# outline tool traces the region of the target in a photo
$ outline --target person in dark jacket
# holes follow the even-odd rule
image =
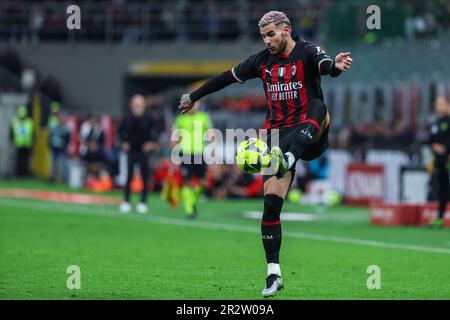
[[[450,110],[448,101],[445,96],[438,96],[435,101],[436,118],[430,128],[430,132],[429,143],[434,156],[434,168],[432,178],[436,181],[437,193],[439,204],[439,208],[438,217],[431,220],[429,226],[432,227],[443,227],[444,223],[444,217],[449,199],[450,182],[449,177],[450,155]]]
[[[147,202],[147,187],[150,173],[148,161],[150,153],[159,147],[152,135],[152,130],[153,124],[150,117],[146,113],[146,103],[143,95],[135,95],[131,98],[130,105],[131,114],[127,115],[121,122],[119,126],[118,132],[122,145],[122,149],[127,155],[127,177],[124,192],[124,200],[120,206],[121,213],[127,213],[131,211],[130,196],[130,188],[134,173],[135,164],[139,164],[143,186],[140,201],[137,206],[137,211],[143,214],[148,211]]]

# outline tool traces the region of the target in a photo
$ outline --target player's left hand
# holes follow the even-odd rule
[[[194,106],[194,102],[191,100],[190,95],[191,94],[183,94],[180,100],[180,104],[178,108],[180,110],[182,114],[188,111]]]
[[[353,60],[351,57],[351,53],[349,52],[345,52],[337,55],[335,59],[335,67],[340,70],[345,72],[349,70]]]

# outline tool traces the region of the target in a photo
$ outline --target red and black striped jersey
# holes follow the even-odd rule
[[[329,74],[336,77],[341,71],[335,68],[333,59],[328,56],[324,50],[308,41],[295,37],[296,44],[290,55],[273,55],[266,49],[250,57],[230,70],[237,82],[243,83],[247,80],[255,78],[261,78],[263,83],[268,105],[264,129],[290,127],[299,123],[305,119],[310,99],[317,98],[323,100],[323,94],[321,89],[320,80],[321,75]]]

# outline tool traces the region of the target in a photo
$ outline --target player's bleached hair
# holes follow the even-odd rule
[[[284,12],[276,11],[270,11],[263,15],[258,24],[259,27],[262,28],[272,23],[273,23],[278,26],[279,25],[284,23],[290,25],[292,25],[291,24],[289,19]]]

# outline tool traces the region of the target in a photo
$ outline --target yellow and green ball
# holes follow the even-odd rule
[[[301,190],[294,188],[288,192],[287,198],[288,202],[296,204],[299,204],[301,200],[302,196],[303,195]]]
[[[244,141],[238,146],[236,156],[236,162],[240,169],[247,173],[258,173],[264,168],[268,167],[270,163],[270,159],[269,148],[265,142],[259,139],[255,138],[251,138]]]
[[[338,191],[332,190],[330,192],[329,190],[328,196],[329,200],[329,204],[333,205],[337,205],[341,203],[342,201],[342,196]]]

